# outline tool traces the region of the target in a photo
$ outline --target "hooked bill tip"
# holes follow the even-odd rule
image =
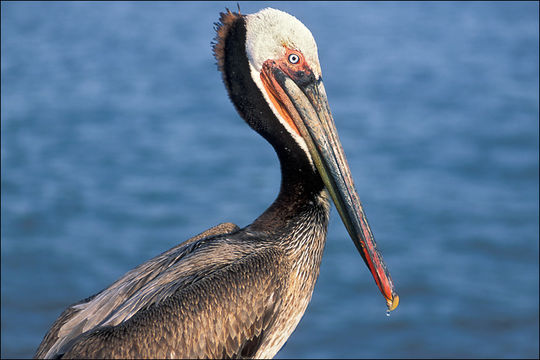
[[[387,299],[387,303],[388,311],[392,311],[396,309],[399,303],[399,297],[397,294],[393,294],[393,295],[392,299]]]

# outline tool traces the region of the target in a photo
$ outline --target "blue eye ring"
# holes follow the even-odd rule
[[[291,53],[288,57],[288,61],[292,64],[296,64],[300,61],[300,57],[299,55],[295,53]]]

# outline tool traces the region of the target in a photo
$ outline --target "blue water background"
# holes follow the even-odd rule
[[[239,2],[245,14],[269,5],[292,13],[309,27],[317,40],[328,97],[361,200],[402,302],[389,318],[385,316],[385,303],[334,209],[318,284],[304,318],[277,357],[283,358],[388,357],[422,358],[461,357],[539,357],[539,300],[539,69],[538,2],[422,3]],[[91,2],[32,3],[1,2],[1,357],[31,357],[50,325],[67,305],[97,292],[140,263],[211,226],[228,220],[246,226],[272,202],[279,189],[279,165],[271,147],[241,120],[230,103],[211,54],[213,24],[226,6],[236,9],[236,2],[125,3]]]

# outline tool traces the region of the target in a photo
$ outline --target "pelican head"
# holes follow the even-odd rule
[[[336,207],[349,234],[369,269],[387,304],[389,310],[395,309],[399,301],[388,270],[378,249],[353,182],[350,170],[334,124],[323,83],[316,42],[307,27],[290,14],[269,7],[253,14],[245,15],[230,12],[222,13],[214,47],[214,52],[231,100],[247,123],[269,141],[274,147],[280,159],[283,172],[292,172],[296,169],[311,169],[302,173],[308,181],[322,181]]]

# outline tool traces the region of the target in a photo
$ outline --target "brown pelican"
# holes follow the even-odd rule
[[[280,160],[282,179],[279,195],[266,211],[251,224],[241,229],[232,223],[218,225],[136,267],[104,290],[67,308],[50,328],[34,356],[40,358],[225,358],[240,357],[271,358],[278,352],[299,322],[310,300],[318,274],[325,241],[329,214],[329,200],[332,199],[349,233],[386,300],[389,311],[393,310],[399,302],[389,274],[377,247],[353,183],[328,104],[322,80],[316,44],[310,31],[296,18],[284,12],[268,8],[253,14],[245,15],[228,11],[221,14],[214,45],[214,53],[231,101],[247,123],[273,146]]]

